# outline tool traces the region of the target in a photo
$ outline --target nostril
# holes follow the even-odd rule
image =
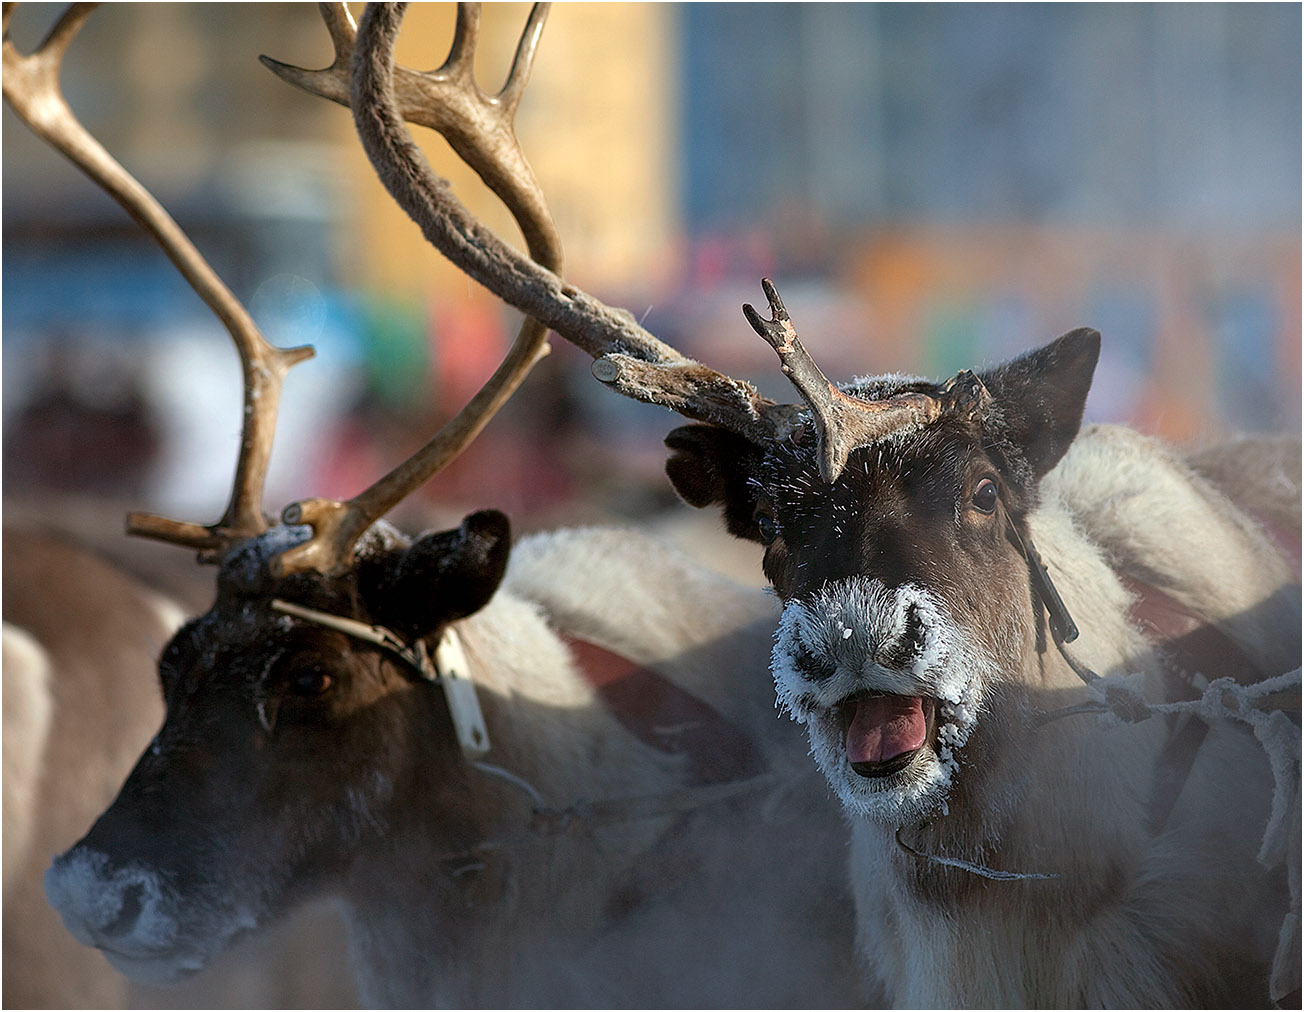
[[[803,646],[798,648],[795,657],[796,664],[803,676],[812,681],[824,681],[836,674],[837,666],[828,656],[814,654]]]
[[[144,886],[138,883],[129,886],[123,890],[120,907],[116,917],[102,928],[102,933],[107,937],[118,937],[131,933],[139,920],[143,908]]]
[[[924,624],[918,606],[912,602],[907,609],[906,622],[906,630],[902,645],[913,655],[920,653],[923,649],[925,644],[925,631]]]
[[[896,670],[903,670],[909,667],[925,649],[927,636],[924,620],[916,603],[912,601],[906,605],[897,631],[876,652],[875,661],[884,667]]]

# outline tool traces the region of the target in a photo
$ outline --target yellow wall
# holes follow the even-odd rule
[[[553,6],[537,54],[530,85],[518,115],[518,135],[540,181],[561,232],[566,258],[566,276],[589,290],[618,289],[634,279],[655,281],[670,267],[674,228],[673,97],[670,9],[658,4],[561,3]],[[482,295],[435,252],[381,188],[355,140],[344,144],[360,242],[347,256],[346,274],[369,288],[399,296],[446,293],[479,299]],[[463,203],[519,248],[519,232],[496,200],[434,132],[417,127],[418,139],[436,171],[450,180]],[[495,92],[501,85],[529,8],[525,3],[485,4],[477,66],[481,87]],[[426,70],[443,62],[451,38],[454,13],[452,4],[414,4],[406,17],[397,55],[403,65]],[[341,130],[353,130],[346,114],[341,116]]]

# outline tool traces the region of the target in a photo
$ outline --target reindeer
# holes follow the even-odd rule
[[[803,760],[801,740],[774,713],[769,687],[750,676],[768,653],[776,605],[767,593],[719,578],[634,532],[594,529],[553,532],[512,545],[509,519],[493,509],[470,513],[458,528],[408,538],[381,517],[471,441],[546,349],[546,328],[527,317],[503,365],[464,409],[413,456],[351,501],[301,500],[271,524],[260,504],[285,372],[312,350],[273,348],[172,219],[80,126],[58,91],[59,64],[91,7],[72,6],[30,56],[4,40],[4,96],[21,118],[116,198],[156,240],[229,331],[245,370],[244,423],[233,491],[224,516],[209,526],[133,512],[128,532],[192,549],[218,567],[215,603],[172,635],[157,664],[165,717],[112,803],[80,841],[52,862],[45,892],[72,935],[133,979],[161,984],[194,972],[307,897],[334,896],[342,905],[363,1003],[391,1005],[846,1005],[859,995],[838,813]],[[469,140],[463,149],[518,216],[532,256],[558,270],[561,247],[512,135],[512,120],[543,23],[543,9],[531,13],[504,91],[487,97],[471,80],[479,8],[461,9],[448,63],[432,75],[406,74],[419,93],[407,115]],[[350,46],[353,28],[343,5],[325,12],[336,46]]]
[[[128,981],[96,951],[78,944],[45,899],[42,881],[51,855],[77,837],[110,802],[163,718],[154,666],[161,649],[208,592],[196,567],[177,560],[171,573],[159,573],[145,552],[120,552],[120,528],[115,543],[96,543],[91,518],[54,520],[47,502],[38,517],[7,503],[4,536],[4,913],[11,930],[4,933],[4,996],[12,1007],[148,1007],[161,1001],[171,1007],[213,1008],[288,1003],[311,1008],[356,1004],[338,914],[324,901],[301,910],[253,944],[236,948],[204,972],[161,994]]]
[[[669,433],[668,477],[691,506],[719,506],[729,533],[764,545],[764,571],[783,605],[771,661],[780,705],[806,726],[815,760],[851,821],[851,876],[861,957],[892,1003],[909,1007],[1231,1006],[1299,997],[1299,578],[1255,515],[1283,517],[1299,538],[1299,448],[1264,441],[1192,460],[1123,427],[1081,425],[1101,335],[1083,328],[1000,366],[938,382],[892,374],[833,385],[806,351],[774,285],[763,280],[770,316],[743,307],[751,327],[773,347],[802,402],[783,405],[672,350],[634,322],[514,251],[473,219],[427,165],[404,128],[392,55],[402,5],[370,5],[358,29],[351,100],[360,137],[382,180],[431,241],[465,272],[594,357],[593,375],[623,395],[674,409],[694,422]],[[1232,464],[1249,452],[1272,467]]]
[[[160,710],[151,678],[99,679],[100,669],[127,670],[129,665],[148,665],[184,617],[175,603],[132,580],[119,569],[64,540],[33,531],[6,527],[4,539],[4,910],[10,929],[5,934],[5,996],[16,1006],[80,1005],[119,1006],[126,996],[123,982],[98,956],[77,946],[44,902],[39,878],[52,851],[85,827],[76,823],[99,812],[156,726]],[[47,982],[58,979],[58,992],[51,994]],[[97,744],[90,755],[84,743],[89,739]]]

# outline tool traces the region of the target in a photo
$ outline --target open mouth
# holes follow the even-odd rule
[[[930,746],[936,730],[936,703],[932,697],[871,693],[850,697],[839,706],[839,714],[842,722],[846,757],[853,771],[864,778],[879,778],[889,776],[904,769],[921,750]]]

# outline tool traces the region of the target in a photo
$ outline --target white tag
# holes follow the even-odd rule
[[[455,632],[450,628],[445,631],[434,651],[434,662],[439,681],[443,688],[459,743],[464,754],[470,758],[478,758],[488,753],[490,745],[487,729],[463,649]]]

